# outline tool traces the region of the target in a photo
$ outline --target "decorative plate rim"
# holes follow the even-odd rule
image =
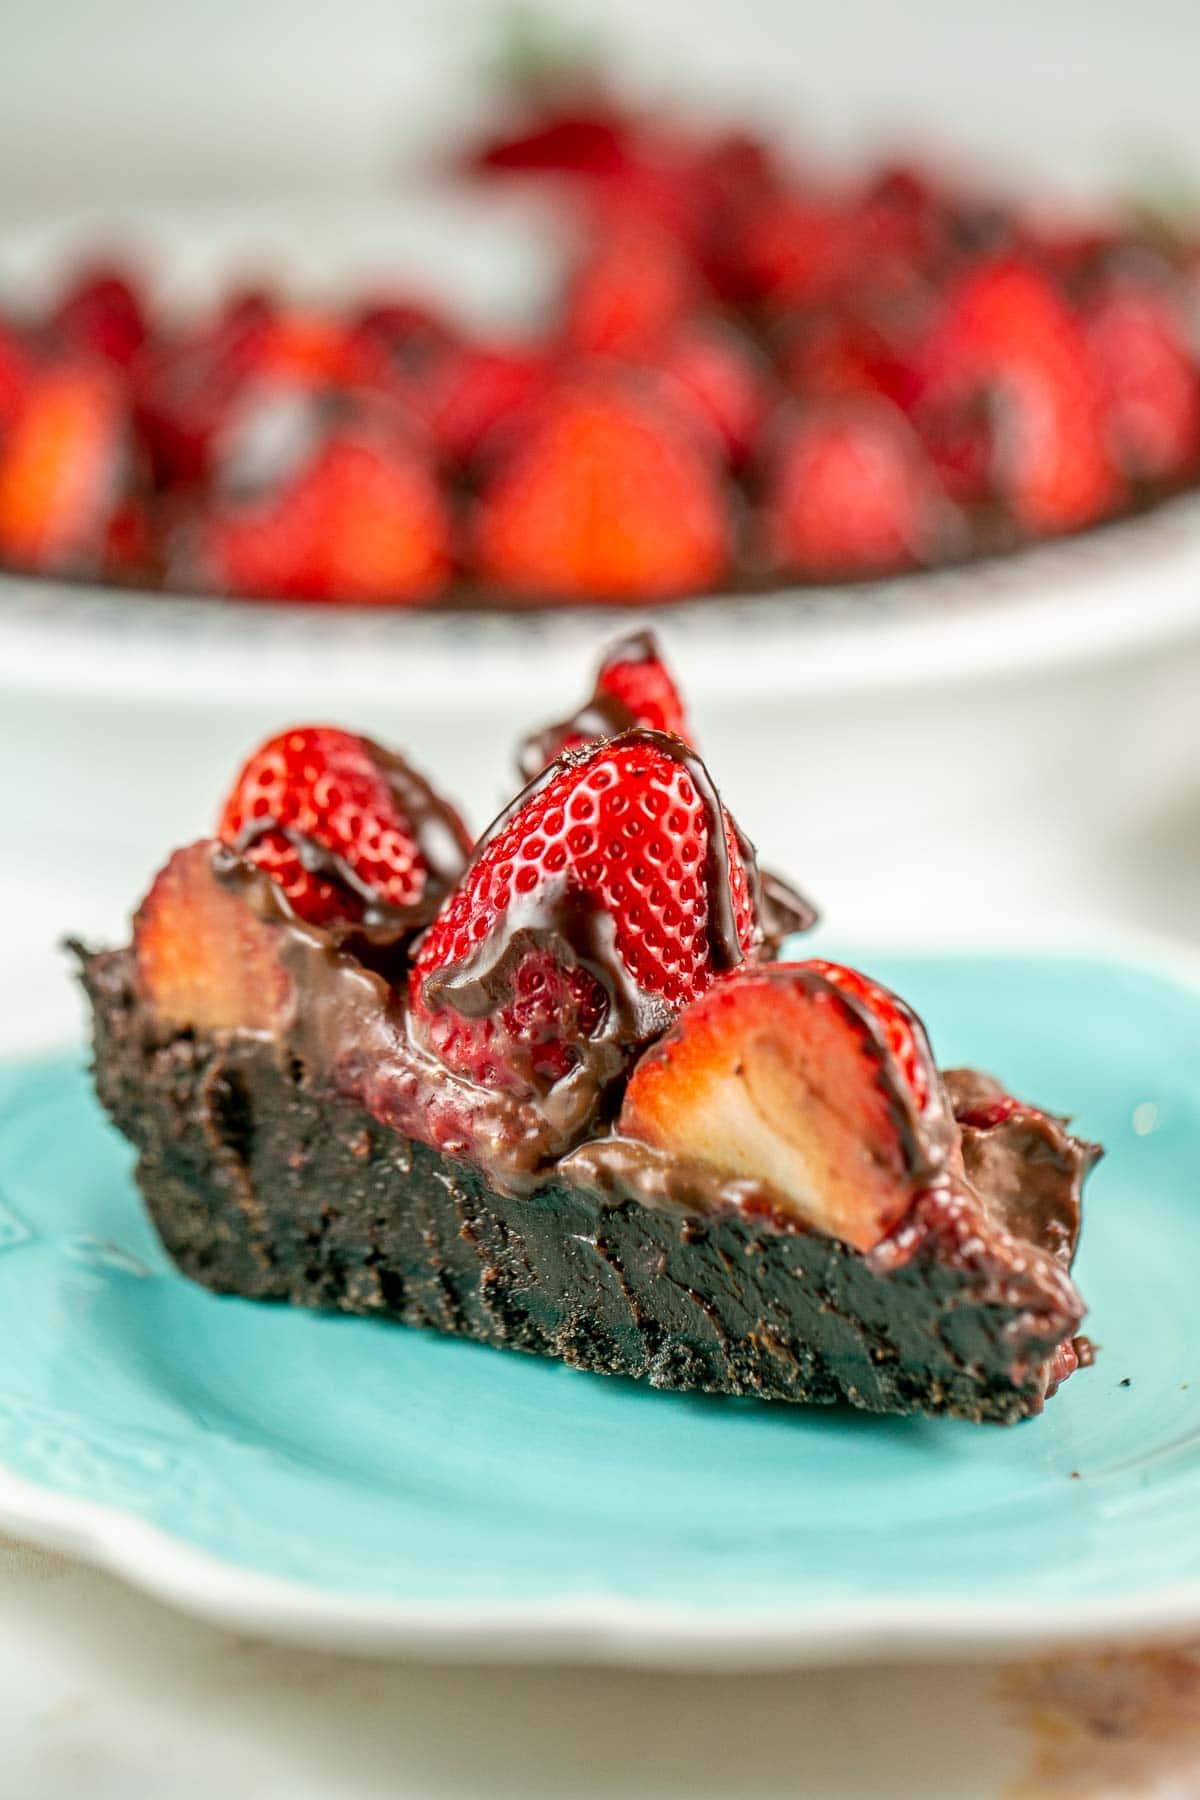
[[[791,1618],[763,1608],[683,1606],[584,1591],[561,1599],[433,1602],[366,1597],[260,1572],[200,1549],[135,1514],[43,1485],[0,1467],[0,1528],[114,1574],[137,1589],[211,1623],[298,1646],[384,1657],[405,1656],[452,1662],[566,1660],[576,1664],[723,1671],[848,1664],[884,1658],[940,1661],[969,1653],[1007,1659],[1029,1651],[1107,1642],[1184,1639],[1200,1631],[1200,1580],[1174,1582],[1124,1594],[1011,1604],[938,1599],[858,1597],[820,1603]],[[1117,959],[1129,970],[1157,975],[1200,996],[1200,949],[1159,933],[1101,926],[1059,936],[1052,932],[1035,946],[1037,955]],[[873,946],[877,953],[1030,954],[1028,936],[995,931],[945,942],[915,931],[893,935]]]
[[[69,1553],[178,1609],[218,1626],[305,1648],[384,1657],[405,1656],[452,1662],[568,1660],[580,1664],[723,1672],[841,1665],[882,1659],[947,1661],[966,1653],[1011,1658],[1035,1649],[1194,1636],[1200,1622],[1200,1581],[1102,1600],[1077,1600],[1032,1615],[1027,1603],[975,1605],[967,1601],[845,1600],[811,1608],[789,1623],[773,1611],[689,1608],[583,1593],[562,1600],[428,1603],[365,1599],[249,1570],[189,1546],[139,1518],[79,1497],[64,1495],[0,1470],[0,1526],[48,1549]]]

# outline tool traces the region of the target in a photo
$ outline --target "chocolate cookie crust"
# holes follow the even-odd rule
[[[1009,1422],[1040,1412],[1083,1311],[1060,1252],[1021,1234],[1011,1217],[954,1190],[922,1196],[904,1233],[869,1257],[814,1232],[781,1232],[732,1212],[704,1217],[594,1193],[555,1177],[517,1197],[495,1191],[478,1168],[401,1134],[326,1086],[271,1038],[245,1033],[164,1032],[134,992],[129,952],[79,953],[94,1012],[96,1085],[104,1106],[138,1151],[138,1181],[155,1226],[181,1271],[216,1291],[393,1319],[566,1361],[584,1369],[647,1379],[658,1387]],[[1091,1157],[1080,1145],[1061,1170],[1064,1193],[1077,1196]]]

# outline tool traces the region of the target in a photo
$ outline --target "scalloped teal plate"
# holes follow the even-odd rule
[[[1079,1278],[1101,1354],[1036,1420],[1010,1430],[671,1394],[421,1332],[211,1296],[175,1274],[139,1209],[128,1149],[101,1117],[77,1056],[0,1068],[0,1306],[6,1344],[0,1386],[0,1524],[81,1552],[160,1594],[248,1630],[365,1650],[749,1665],[917,1650],[926,1655],[1095,1636],[1200,1630],[1200,1355],[1200,990],[1153,967],[1072,957],[906,954],[869,961],[925,1014],[941,1060],[993,1068],[1109,1146],[1090,1187]]]

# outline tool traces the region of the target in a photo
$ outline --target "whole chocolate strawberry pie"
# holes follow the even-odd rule
[[[803,585],[858,584],[995,555],[1120,519],[1200,486],[1200,220],[1116,200],[1079,214],[1041,193],[1007,196],[954,167],[907,160],[839,172],[788,144],[695,112],[632,107],[593,69],[586,85],[603,103],[581,114],[575,83],[521,79],[509,128],[452,162],[474,183],[529,178],[564,249],[561,272],[502,334],[424,296],[445,289],[447,272],[435,261],[334,308],[283,290],[233,288],[213,309],[181,316],[144,276],[107,267],[69,271],[47,303],[30,308],[0,289],[0,570],[249,601],[452,609],[653,605],[706,595],[785,593]]]
[[[766,878],[687,736],[682,700],[653,638],[622,639],[602,662],[593,699],[565,723],[525,740],[520,759],[533,778],[473,847],[456,811],[395,752],[331,726],[288,730],[251,755],[220,811],[216,835],[174,852],[138,909],[128,949],[79,953],[95,1017],[95,1076],[102,1101],[139,1152],[138,1182],[163,1241],[184,1272],[219,1291],[398,1319],[673,1388],[1009,1422],[1031,1415],[1090,1354],[1070,1268],[1079,1232],[1081,1186],[1098,1153],[1053,1116],[973,1071],[939,1072],[920,1021],[899,997],[857,970],[783,949],[816,915],[798,893]]]

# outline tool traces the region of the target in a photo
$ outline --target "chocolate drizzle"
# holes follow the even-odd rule
[[[758,885],[756,908],[763,935],[762,953],[768,959],[774,959],[782,943],[789,937],[802,934],[813,928],[819,920],[819,910],[802,892],[784,878],[768,870],[757,870]]]
[[[600,665],[594,693],[575,714],[527,736],[518,745],[517,766],[522,779],[528,781],[559,756],[565,746],[573,746],[578,739],[584,745],[617,737],[637,728],[639,721],[633,711],[616,695],[604,691],[602,684],[606,671],[618,664],[662,661],[659,646],[653,631],[644,629],[626,634],[609,646]]]
[[[577,738],[588,743],[616,738],[637,727],[637,717],[627,705],[616,696],[598,692],[569,719],[548,726],[524,738],[517,747],[517,768],[523,780],[529,781],[561,754],[562,747]]]

